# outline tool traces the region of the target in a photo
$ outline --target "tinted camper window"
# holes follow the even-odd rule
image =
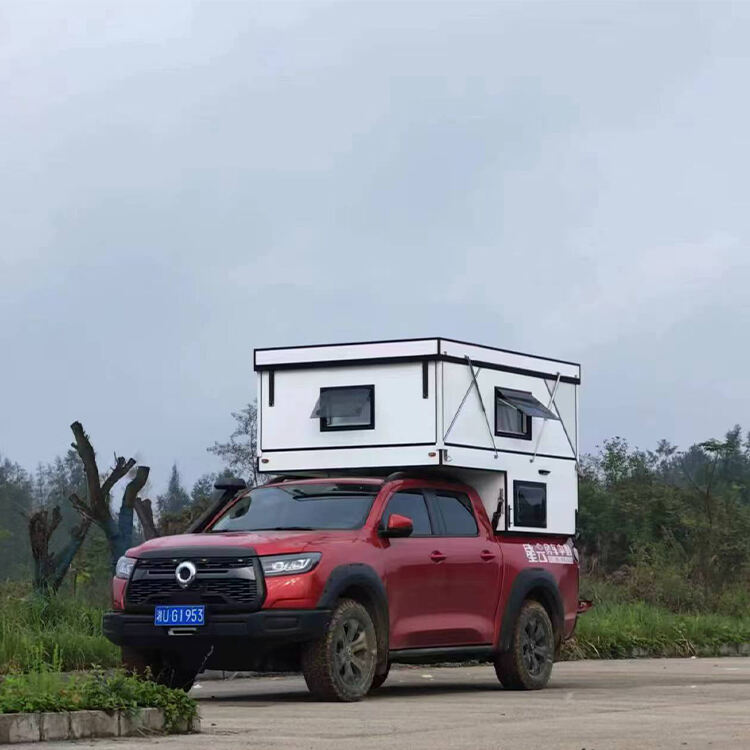
[[[514,482],[514,525],[519,527],[546,528],[547,524],[547,489],[545,484],[533,482]]]
[[[310,417],[320,419],[320,427],[321,431],[340,430],[374,429],[374,385],[364,385],[362,386],[326,387],[321,388],[319,398]]]

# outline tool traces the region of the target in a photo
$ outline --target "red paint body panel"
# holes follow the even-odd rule
[[[321,553],[320,562],[310,573],[266,578],[264,609],[315,609],[333,570],[341,565],[363,564],[372,568],[382,580],[388,597],[390,620],[390,649],[397,649],[498,643],[502,619],[517,574],[532,567],[550,572],[558,586],[564,609],[563,637],[570,637],[575,626],[578,603],[578,566],[572,555],[572,541],[565,537],[495,534],[479,497],[471,487],[444,481],[408,479],[383,483],[379,479],[345,478],[326,481],[382,484],[365,523],[360,529],[336,531],[285,531],[201,533],[158,538],[128,551],[128,556],[137,558],[146,551],[163,551],[167,557],[174,548],[215,547],[218,556],[225,547],[248,547],[261,556],[315,551]],[[454,489],[469,495],[479,527],[478,536],[382,538],[377,532],[389,497],[398,490],[419,489]],[[566,563],[544,561],[544,545],[564,545],[571,558]],[[115,579],[113,590],[114,609],[123,609],[125,582]]]

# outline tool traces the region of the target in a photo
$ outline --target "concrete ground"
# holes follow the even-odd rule
[[[387,747],[398,750],[447,749],[582,750],[750,748],[750,658],[717,658],[713,659],[596,661],[557,663],[548,689],[533,693],[502,691],[491,666],[456,668],[395,668],[383,688],[362,702],[353,704],[315,703],[309,697],[301,677],[283,677],[203,683],[192,691],[201,703],[204,734],[150,739],[127,739],[78,742],[74,746],[123,750],[153,745],[165,748],[295,750],[364,750]],[[71,748],[71,743],[48,743],[44,750]]]

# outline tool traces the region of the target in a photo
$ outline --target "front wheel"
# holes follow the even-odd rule
[[[361,700],[368,692],[373,682],[377,658],[377,644],[375,628],[367,609],[355,600],[345,599],[338,603],[332,614],[325,634],[320,638],[306,645],[302,654],[302,670],[308,688],[313,695],[320,700],[349,702]]]
[[[495,657],[495,670],[498,678],[505,688],[519,690],[534,690],[544,688],[550,679],[555,649],[555,638],[552,624],[546,609],[538,601],[528,600],[523,603],[515,624],[509,650]]]
[[[375,674],[373,680],[369,693],[378,689],[384,684],[388,677],[390,669],[390,664],[388,664],[384,673],[380,674]]]

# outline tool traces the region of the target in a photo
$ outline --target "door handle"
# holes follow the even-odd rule
[[[434,562],[438,563],[443,561],[446,559],[446,555],[437,550],[430,553],[430,559]]]
[[[483,550],[480,554],[481,559],[484,561],[491,561],[495,559],[495,554],[489,550]]]

